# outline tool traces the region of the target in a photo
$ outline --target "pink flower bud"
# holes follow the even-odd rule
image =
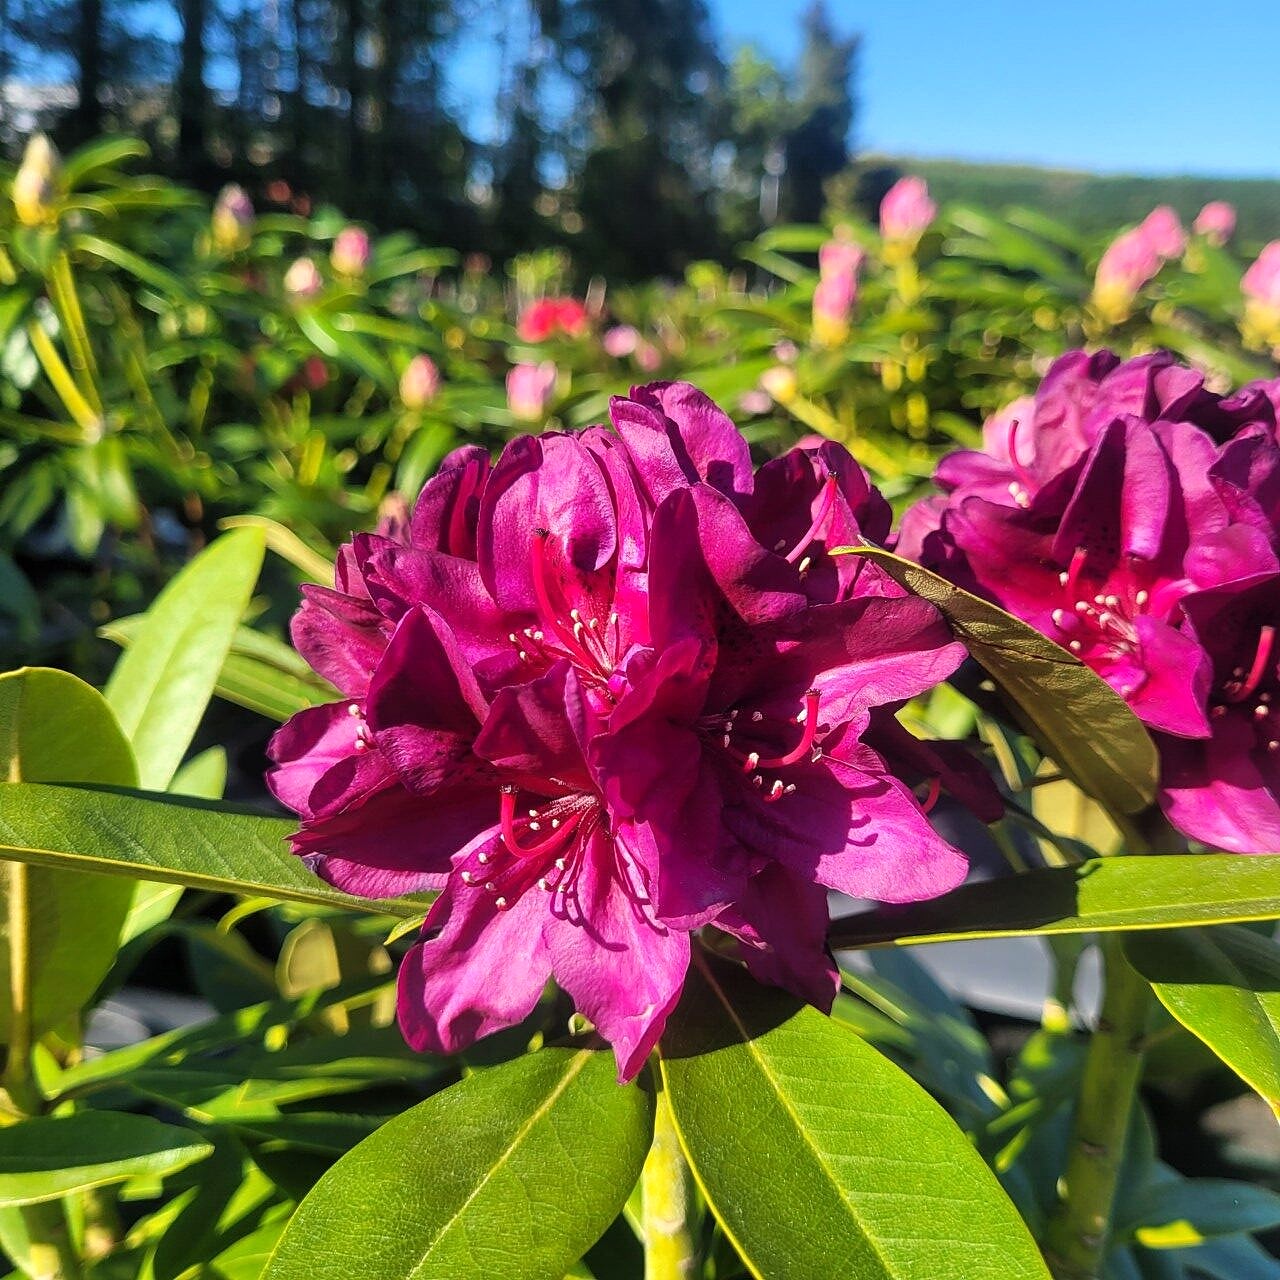
[[[1241,289],[1247,298],[1280,310],[1280,239],[1269,243],[1264,247],[1256,261],[1251,265],[1242,278]]]
[[[823,279],[851,276],[856,279],[865,258],[865,253],[860,246],[849,241],[837,238],[824,243],[819,250],[819,275]]]
[[[794,370],[784,365],[778,365],[765,370],[760,377],[760,387],[775,401],[781,404],[786,404],[794,400],[798,392],[798,381]]]
[[[1196,233],[1205,237],[1211,243],[1221,246],[1228,242],[1234,233],[1236,222],[1236,209],[1227,201],[1210,201],[1201,209],[1193,224],[1193,229]]]
[[[216,246],[224,252],[233,252],[247,247],[250,241],[255,217],[253,205],[249,197],[239,185],[229,183],[221,191],[216,199],[211,218],[212,235]]]
[[[1099,262],[1095,278],[1093,301],[1096,308],[1109,323],[1119,323],[1128,317],[1137,294],[1159,271],[1162,258],[1141,226],[1119,235],[1108,247]]]
[[[821,279],[816,287],[812,304],[814,339],[824,346],[836,346],[848,336],[849,322],[857,292],[857,277],[852,274],[842,274]]]
[[[508,406],[513,415],[522,421],[537,422],[544,417],[555,387],[557,376],[557,368],[553,361],[545,361],[539,364],[518,364],[509,371],[506,380]]]
[[[639,332],[631,325],[615,325],[606,330],[602,338],[602,347],[606,354],[614,358],[623,358],[635,352],[639,342]]]
[[[937,216],[937,205],[930,199],[925,179],[909,175],[896,182],[882,200],[880,208],[880,227],[882,236],[888,241],[916,242]]]
[[[1170,206],[1159,206],[1150,212],[1140,225],[1139,230],[1157,254],[1164,259],[1180,258],[1186,247],[1186,234],[1175,211]]]
[[[429,355],[419,354],[408,363],[399,381],[399,397],[404,406],[411,410],[419,410],[427,406],[438,394],[441,380],[438,368]]]
[[[312,258],[303,256],[297,259],[291,264],[284,276],[284,286],[286,293],[296,300],[308,299],[318,294],[323,287],[323,280]]]
[[[651,373],[659,368],[662,362],[662,357],[660,351],[654,344],[642,340],[639,344],[635,353],[635,361],[642,371]]]
[[[1280,241],[1272,241],[1264,247],[1256,261],[1249,268],[1240,282],[1245,301],[1245,309],[1241,330],[1247,344],[1252,347],[1280,351]]]
[[[331,263],[335,271],[340,275],[353,277],[361,275],[367,267],[370,256],[370,238],[366,231],[356,226],[348,226],[338,233],[334,241],[331,254]]]

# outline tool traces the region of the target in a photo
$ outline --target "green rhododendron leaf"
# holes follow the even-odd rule
[[[1151,982],[1158,998],[1173,1015],[1259,1093],[1280,1117],[1280,944],[1241,927],[1170,931],[1126,939],[1126,955],[1135,968]],[[1258,859],[1240,857],[1223,860],[1251,863]]]
[[[863,1280],[907,1280],[954,1275],[970,1280],[1047,1280],[1048,1272],[1018,1212],[961,1130],[909,1076],[843,1025],[777,989],[761,987],[735,966],[701,957],[690,970],[686,991],[661,1043],[662,1068],[675,1121],[692,1168],[714,1211],[756,1276],[808,1280],[854,1275]]]
[[[391,1121],[341,1159],[304,1200],[273,1255],[262,1280],[352,1280],[483,1280],[498,1276],[560,1280],[615,1218],[635,1184],[652,1136],[652,1097],[637,1085],[618,1086],[612,1054],[593,1050],[550,1048],[474,1074]]]

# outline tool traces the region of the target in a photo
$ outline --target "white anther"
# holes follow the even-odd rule
[[[481,851],[477,853],[477,861],[482,865],[486,865],[490,859],[488,853]]]
[[[1060,585],[1065,587],[1069,581],[1069,574],[1064,571],[1059,573],[1059,581]]]
[[[758,710],[752,712],[751,719],[753,723],[758,723],[762,721],[764,717],[762,712]],[[801,712],[801,716],[803,716],[803,712]]]
[[[541,829],[541,824],[536,821],[531,821],[528,825],[530,830],[536,832]]]
[[[759,752],[753,751],[747,755],[746,759],[745,766],[748,771],[754,770],[758,765],[760,757]]]
[[[353,702],[348,706],[347,713],[353,717],[357,717],[361,715],[361,711],[359,705]]]
[[[1077,640],[1072,640],[1069,644],[1070,651],[1077,654],[1081,652],[1083,647],[1081,641]]]
[[[483,887],[485,891],[491,893],[495,891],[496,887],[494,881],[486,881]]]
[[[507,900],[505,896],[498,896],[495,900],[495,907],[499,910],[504,910],[507,908],[508,904]]]
[[[807,572],[811,564],[811,557],[806,556],[799,562],[798,569],[798,573],[802,576]]]
[[[775,800],[781,797],[785,792],[785,784],[780,780],[775,780],[770,790],[770,797]]]
[[[1137,592],[1135,596],[1135,602],[1138,607],[1143,607],[1149,602],[1149,592],[1144,589]]]
[[[566,867],[566,860],[563,858],[557,858],[554,863],[555,868],[563,871]]]
[[[473,883],[473,877],[472,873],[464,869],[460,874],[460,877],[463,883],[469,885]]]
[[[1052,612],[1051,616],[1053,621],[1056,626],[1061,627],[1066,616],[1064,610],[1060,608],[1056,608]]]

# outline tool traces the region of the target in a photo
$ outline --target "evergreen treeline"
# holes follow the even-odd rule
[[[857,38],[833,31],[820,2],[804,18],[803,53],[794,71],[783,70],[763,51],[747,49],[726,61],[713,34],[705,0],[0,0],[0,145],[11,154],[34,122],[66,148],[113,129],[141,133],[152,144],[159,167],[208,190],[237,180],[263,205],[302,210],[326,200],[380,226],[411,228],[432,241],[503,256],[537,246],[565,244],[589,267],[632,279],[678,270],[692,259],[728,255],[736,241],[777,220],[817,218],[826,181],[848,165]],[[484,101],[462,106],[446,69],[462,58]]]

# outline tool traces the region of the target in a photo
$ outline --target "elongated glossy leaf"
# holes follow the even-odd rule
[[[1126,940],[1126,955],[1137,970],[1151,982],[1158,998],[1176,1019],[1214,1051],[1268,1102],[1280,1118],[1280,945],[1238,926],[1137,936]],[[1231,861],[1254,861],[1246,856]]]
[[[1089,793],[1113,811],[1136,814],[1154,800],[1158,763],[1155,747],[1141,722],[1109,686],[1073,655],[1015,617],[916,564],[878,548],[860,547],[847,549],[871,559],[907,589],[934,604],[947,619],[955,633],[1011,700],[1028,728],[1051,757]]]
[[[122,1181],[139,1174],[163,1175],[206,1157],[214,1149],[194,1132],[143,1116],[124,1113],[86,1111],[63,1117],[38,1117],[0,1129],[0,1205],[27,1204],[57,1198],[71,1192]]]
[[[131,644],[114,668],[105,692],[135,750],[141,787],[164,791],[176,771],[198,726],[258,576],[265,550],[265,537],[259,529],[241,529],[222,536],[187,565],[158,595]]]
[[[302,1203],[273,1256],[263,1280],[351,1280],[484,1280],[489,1277],[559,1280],[617,1215],[638,1177],[652,1133],[652,1099],[636,1085],[618,1086],[611,1054],[593,1050],[546,1049],[471,1076],[393,1120],[339,1161]]]
[[[681,1141],[711,1206],[756,1276],[807,1280],[856,1275],[861,1280],[916,1280],[923,1277],[964,1276],[966,1280],[1047,1280],[1048,1274],[1028,1230],[993,1175],[952,1120],[912,1079],[844,1026],[778,990],[762,988],[734,966],[699,957],[662,1042],[662,1068]]]
[[[134,891],[125,881],[109,882],[63,870],[32,867],[16,875],[12,864],[0,868],[5,909],[0,912],[0,1037],[8,1039],[12,1015],[10,914],[14,895],[21,895],[27,930],[28,1007],[32,1034],[37,1037],[80,1009],[91,997],[114,960]],[[42,668],[26,668],[0,676],[0,776],[13,780],[81,782],[132,785],[137,778],[132,752],[108,704],[95,689],[66,672]]]
[[[1064,934],[1112,930],[1140,930],[1280,918],[1280,855],[1241,856],[1211,855],[1132,856],[1091,860],[1076,866],[1035,871],[967,885],[932,901],[900,906],[883,906],[835,921],[829,935],[833,947],[857,947],[1029,934]]]
[[[217,677],[214,690],[218,696],[278,721],[284,721],[300,710],[334,700],[339,696],[337,690],[311,671],[303,658],[282,642],[243,626],[238,626]],[[141,614],[117,619],[99,629],[99,634],[126,648],[132,643],[146,616]]]
[[[110,790],[26,784],[0,786],[0,858],[38,865],[131,876],[222,892],[247,894],[411,917],[424,911],[424,898],[410,897],[393,901],[372,901],[352,897],[327,886],[286,849],[285,838],[297,823],[192,798]]]
[[[1271,1229],[1280,1225],[1280,1196],[1260,1186],[1222,1179],[1176,1179],[1156,1183],[1132,1205],[1128,1218],[1115,1224],[1118,1239],[1132,1238],[1148,1248],[1176,1249],[1200,1245],[1213,1238]]]

